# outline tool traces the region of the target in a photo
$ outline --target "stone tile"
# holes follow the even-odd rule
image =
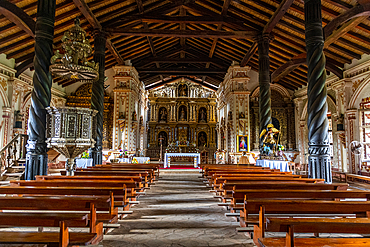
[[[200,178],[199,170],[165,171],[161,170],[161,177],[151,189],[147,191],[145,196],[141,196],[139,200],[141,203],[133,208],[134,213],[119,221],[121,228],[112,231],[104,236],[104,240],[100,243],[102,246],[113,247],[123,246],[128,247],[148,247],[162,247],[166,246],[171,247],[177,247],[234,246],[255,246],[252,240],[243,233],[237,233],[234,229],[240,225],[234,219],[225,217],[224,213],[227,212],[224,208],[217,206],[218,200],[214,198]]]

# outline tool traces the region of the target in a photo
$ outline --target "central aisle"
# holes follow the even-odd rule
[[[184,246],[188,247],[203,246],[255,246],[249,238],[243,233],[237,233],[235,229],[239,224],[234,219],[226,217],[224,214],[226,210],[216,204],[220,201],[213,198],[214,194],[209,192],[205,185],[199,177],[201,173],[197,170],[160,170],[160,180],[153,185],[150,190],[146,190],[146,195],[139,198],[140,204],[133,207],[132,209],[134,213],[120,221],[121,227],[104,236],[103,246],[112,246],[116,247],[121,246],[129,247],[133,246],[137,247],[142,246],[159,247],[172,246],[170,247]]]

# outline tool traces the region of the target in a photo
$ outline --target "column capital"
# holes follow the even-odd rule
[[[273,41],[274,40],[274,36],[273,35],[268,33],[263,33],[265,34],[260,34],[256,36],[255,41],[258,41],[256,42],[260,43],[264,41],[268,41],[269,43]]]

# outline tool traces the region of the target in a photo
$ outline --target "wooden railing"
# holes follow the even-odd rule
[[[26,146],[28,138],[28,136],[24,134],[17,134],[9,143],[0,150],[0,175],[4,175],[2,174],[7,171],[6,170],[14,165],[18,165],[19,160],[25,160],[26,158]]]

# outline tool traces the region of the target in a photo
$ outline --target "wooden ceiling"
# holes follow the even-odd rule
[[[61,49],[61,38],[64,32],[73,25],[75,16],[81,18],[81,26],[92,36],[93,29],[103,29],[108,35],[106,54],[106,69],[119,64],[123,64],[125,60],[131,60],[145,85],[151,88],[184,76],[198,83],[215,89],[222,82],[226,72],[232,61],[237,61],[243,66],[250,66],[253,70],[258,71],[258,57],[256,35],[269,32],[273,37],[270,46],[270,69],[272,82],[281,84],[288,89],[295,90],[307,83],[307,67],[305,63],[304,19],[304,0],[90,0],[57,0],[57,4],[54,40],[55,49]],[[327,70],[341,77],[344,64],[351,63],[351,59],[360,59],[362,54],[370,54],[370,0],[322,0],[323,23],[325,36],[325,52],[327,60]],[[34,26],[37,9],[37,0],[0,0],[0,53],[5,53],[8,58],[15,58],[19,73],[33,66],[32,61],[34,54]],[[74,82],[62,80],[56,80],[61,86],[68,86]]]

